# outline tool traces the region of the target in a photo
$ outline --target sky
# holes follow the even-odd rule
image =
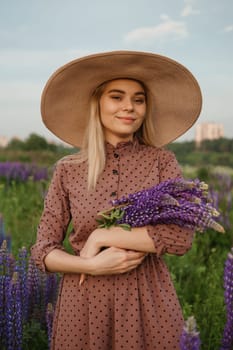
[[[223,124],[225,137],[233,138],[233,111],[232,107],[233,95],[233,0],[227,0],[85,0],[0,0],[0,136],[11,138],[16,136],[25,139],[31,133],[36,133],[50,140],[59,141],[42,123],[40,113],[40,99],[43,88],[50,75],[62,65],[76,58],[89,54],[106,51],[119,50],[129,50],[146,51],[164,55],[176,60],[188,68],[195,76],[201,87],[203,98],[203,107],[198,123],[214,122]],[[177,141],[190,140],[194,138],[195,128],[194,127]]]

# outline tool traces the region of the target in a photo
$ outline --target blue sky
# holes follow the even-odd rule
[[[50,75],[60,66],[75,58],[91,53],[114,50],[139,50],[153,52],[165,55],[179,61],[192,71],[198,80],[202,89],[203,97],[203,108],[199,122],[214,122],[223,123],[226,137],[233,138],[233,113],[232,109],[233,93],[233,0],[128,0],[91,0],[87,1],[75,0],[0,0],[0,113],[1,123],[0,136],[12,137],[16,135],[22,138],[27,137],[32,131],[51,139],[56,139],[42,124],[40,114],[40,98],[43,87]],[[181,140],[191,139],[195,136],[193,127]]]

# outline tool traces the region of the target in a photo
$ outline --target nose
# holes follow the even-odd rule
[[[134,109],[133,104],[131,100],[132,99],[127,99],[125,100],[124,100],[122,109],[125,111],[132,111]]]

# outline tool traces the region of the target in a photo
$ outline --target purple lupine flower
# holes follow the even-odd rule
[[[27,320],[28,314],[28,304],[29,302],[28,297],[27,278],[27,264],[28,266],[27,257],[28,253],[27,249],[24,247],[19,250],[18,258],[16,264],[16,270],[18,273],[18,277],[20,285],[21,294],[23,310],[23,321]]]
[[[210,195],[216,208],[221,207],[221,213],[219,217],[219,222],[227,229],[231,229],[231,221],[230,219],[232,207],[233,202],[232,197],[233,181],[230,175],[226,174],[219,174],[217,173],[213,175],[213,183],[210,187]],[[217,187],[218,190],[212,188],[214,187],[212,186]]]
[[[26,181],[30,175],[30,171],[28,166],[24,163],[16,162],[2,162],[4,163],[0,163],[0,175],[3,179],[4,178],[9,182],[13,180],[15,180]]]
[[[30,256],[28,264],[27,285],[28,299],[28,317],[30,317],[34,316],[38,319],[39,318],[40,319],[39,311],[40,307],[41,297],[40,289],[41,281],[40,271],[39,271],[34,263],[32,258]]]
[[[46,311],[46,320],[47,330],[49,346],[50,346],[52,334],[52,329],[54,313],[54,309],[52,303],[48,303]]]
[[[200,348],[201,343],[199,335],[199,333],[197,330],[195,318],[192,316],[190,317],[189,317],[185,323],[181,336],[180,341],[180,349],[183,350],[199,350]]]
[[[40,318],[41,327],[44,327],[46,324],[46,312],[48,303],[50,302],[49,297],[49,292],[48,285],[49,285],[48,281],[49,275],[46,274],[41,272],[42,271],[38,270],[39,282],[39,288],[40,306],[40,315],[39,320]]]
[[[0,178],[1,178],[5,179],[9,184],[12,180],[24,182],[30,179],[31,177],[34,181],[47,180],[48,178],[48,172],[46,168],[41,168],[35,165],[36,164],[32,164],[17,162],[0,162]]]
[[[7,242],[8,241],[4,240],[1,245],[0,250],[0,332],[2,341],[2,345],[5,346],[6,345],[7,337],[7,332],[6,317],[5,317],[7,309],[6,302],[6,298],[9,288],[10,280],[11,282],[12,271],[14,267],[14,260],[12,256],[8,251],[7,246]]]
[[[1,337],[2,335],[1,341],[1,345],[6,347],[7,345],[8,332],[7,321],[7,310],[8,310],[7,306],[7,302],[6,302],[9,289],[9,286],[11,281],[11,277],[5,275],[0,277],[2,277],[2,289],[1,293],[2,303],[2,307],[3,313],[1,319]]]
[[[9,253],[6,240],[4,240],[1,245],[0,250],[0,254],[2,262],[2,265],[0,266],[1,270],[1,274],[5,275],[6,276],[12,276],[13,271],[15,266],[15,260],[13,256]]]
[[[225,263],[224,274],[224,296],[226,308],[226,323],[224,329],[222,341],[221,346],[221,350],[231,350],[233,347],[233,247],[228,255]]]
[[[57,274],[47,274],[40,271],[35,264],[31,256],[28,264],[27,283],[28,303],[28,317],[33,318],[39,321],[42,327],[46,326],[46,310],[48,303],[55,304],[57,295],[59,279]]]
[[[35,170],[33,174],[33,180],[36,181],[47,180],[48,178],[48,172],[47,168],[39,168],[35,169]]]
[[[5,277],[6,277],[3,273],[3,268],[2,268],[4,260],[3,262],[3,258],[1,252],[0,255],[0,270],[1,268],[0,275],[0,340],[4,338],[5,330],[5,316],[4,318],[5,312]],[[0,343],[1,345],[1,340]]]
[[[14,272],[12,278],[8,284],[6,291],[6,308],[5,312],[6,318],[6,341],[8,350],[16,350],[14,349],[21,350],[22,348],[23,327],[22,318],[22,301],[21,296],[20,283],[18,277],[18,272]]]
[[[45,305],[47,305],[51,302],[53,306],[55,304],[57,297],[57,293],[59,281],[59,279],[58,275],[54,273],[49,273],[51,274],[46,275],[46,281],[44,290],[45,294],[44,298],[45,302]]]
[[[101,227],[109,227],[113,225],[119,225],[125,227],[139,227],[148,225],[165,224],[176,224],[185,227],[191,228],[201,232],[208,228],[212,228],[220,232],[224,232],[223,227],[214,220],[219,214],[215,208],[210,204],[208,196],[208,185],[198,180],[186,180],[179,178],[177,179],[168,180],[150,188],[125,196],[120,199],[111,202],[114,207],[109,210],[104,211],[98,214],[104,219],[97,220]]]
[[[17,262],[7,248],[7,242],[3,241],[0,250],[0,347],[9,350],[18,350],[22,349],[23,325],[30,319],[39,320],[43,326],[47,325],[49,342],[51,338],[53,314],[53,307],[49,306],[47,311],[47,305],[44,300],[54,306],[56,300],[58,283],[58,275],[54,274],[46,274],[41,272],[35,265],[31,257],[27,263],[27,252],[26,248],[22,248],[19,252]]]

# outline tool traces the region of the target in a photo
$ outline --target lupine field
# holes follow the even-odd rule
[[[36,228],[42,211],[44,199],[51,175],[53,169],[29,163],[13,162],[0,162],[0,169],[0,335],[0,350],[16,349],[31,350],[35,349],[45,350],[49,348],[53,315],[60,275],[54,274],[44,274],[37,269],[30,258],[30,246],[34,243],[36,235]],[[193,170],[186,175],[191,178],[199,177],[209,184],[209,192],[215,207],[219,209],[221,215],[218,220],[225,229],[225,234],[209,229],[203,233],[196,233],[192,249],[185,255],[181,257],[173,256],[164,256],[168,265],[181,303],[186,322],[181,338],[180,346],[181,350],[228,350],[233,349],[233,229],[232,195],[233,187],[232,174],[225,172],[218,172],[201,168]],[[65,246],[70,249],[66,241]]]

